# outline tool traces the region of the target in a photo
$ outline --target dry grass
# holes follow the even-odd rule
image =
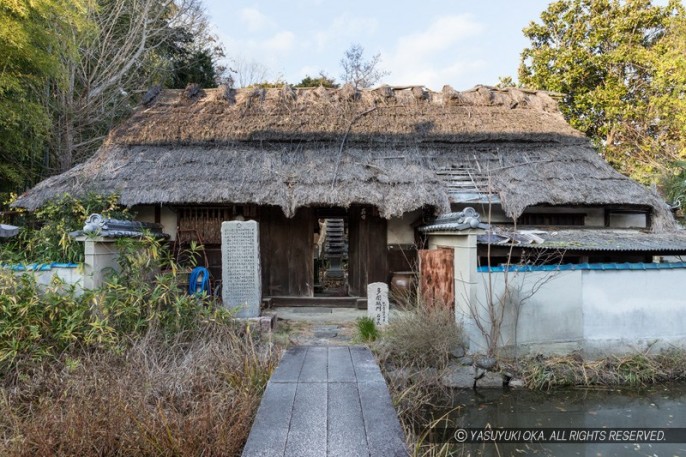
[[[628,386],[639,387],[660,382],[686,380],[686,351],[674,349],[655,355],[640,353],[623,356],[611,356],[596,360],[585,360],[577,354],[565,356],[544,358],[538,357],[519,360],[519,371],[527,386],[532,389],[541,390],[548,390],[555,387],[574,386]]]
[[[445,455],[447,447],[430,445],[422,435],[423,431],[430,427],[432,411],[445,408],[439,404],[441,398],[447,398],[446,389],[438,381],[441,370],[447,366],[452,351],[463,344],[462,329],[455,324],[454,313],[451,309],[438,307],[429,308],[418,302],[414,308],[407,308],[401,315],[396,315],[382,335],[382,339],[372,347],[380,361],[381,368],[387,381],[390,393],[413,455]]]
[[[461,328],[456,325],[453,311],[449,308],[435,307],[429,308],[418,304],[415,310],[405,312],[394,318],[384,334],[382,343],[376,350],[384,361],[400,366],[429,367],[439,369],[444,368],[450,357],[451,352],[463,344],[463,337]]]
[[[120,354],[100,352],[67,355],[11,383],[7,381],[0,391],[0,455],[13,456],[58,455],[90,456],[141,455],[157,456],[238,455],[247,437],[264,388],[279,355],[268,342],[225,325],[209,325],[200,331],[178,335],[171,341],[151,333]]]

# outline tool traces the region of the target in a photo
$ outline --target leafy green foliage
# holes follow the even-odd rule
[[[324,73],[320,72],[318,77],[312,77],[308,75],[299,83],[295,87],[319,87],[321,86],[327,88],[338,88],[339,84],[336,83],[334,79],[329,77]]]
[[[180,285],[181,276],[187,274],[171,258],[169,251],[159,240],[151,236],[146,236],[140,239],[120,239],[117,244],[120,254],[118,260],[120,271],[113,274],[103,287],[93,296],[93,303],[98,314],[111,325],[118,335],[140,334],[152,327],[175,332],[188,328],[201,321],[208,320],[222,320],[230,315],[222,309],[216,310],[210,306],[209,297],[202,295],[188,296]],[[185,257],[192,259],[197,258],[198,245],[195,252],[185,253]]]
[[[532,22],[523,32],[532,44],[522,52],[519,79],[524,86],[562,93],[561,109],[572,125],[590,136],[612,164],[621,171],[644,182],[655,181],[658,174],[670,166],[672,161],[685,157],[686,111],[686,17],[681,2],[671,0],[666,6],[656,6],[649,0],[562,0],[552,3],[541,15],[541,23]]]
[[[380,333],[373,319],[367,316],[357,319],[357,330],[361,340],[365,342],[371,342],[375,341],[380,337]]]
[[[114,125],[128,116],[139,100],[142,89],[155,85],[184,87],[191,81],[207,88],[216,85],[216,77],[223,71],[216,63],[223,51],[209,31],[199,0],[160,1],[156,0],[16,0],[0,2],[0,55],[3,61],[0,76],[0,192],[21,192],[55,171],[65,171],[93,154]]]
[[[27,212],[20,222],[24,227],[18,236],[0,245],[0,262],[8,263],[13,262],[33,263],[68,262],[83,262],[83,245],[69,236],[70,232],[82,229],[86,219],[90,214],[99,213],[107,218],[124,219],[131,219],[132,215],[126,209],[119,206],[117,195],[104,196],[91,194],[80,200],[70,195],[66,194],[49,202],[31,214]]]
[[[38,286],[33,275],[27,274],[18,277],[10,270],[0,270],[0,375],[10,367],[21,362],[33,362],[46,357],[54,357],[72,344],[79,343],[87,345],[95,343],[107,343],[112,341],[111,332],[99,323],[90,321],[89,303],[86,297],[77,295],[73,287],[67,287],[56,279],[44,291]]]
[[[61,34],[71,30],[77,30],[83,26],[83,19],[78,15],[83,3],[79,1],[47,0],[18,0],[0,3],[0,55],[2,59],[2,70],[0,74],[0,191],[14,190],[34,182],[43,165],[44,149],[50,129],[50,115],[47,107],[46,93],[50,80],[59,85],[66,83],[65,73],[57,55],[53,52],[61,43]],[[70,53],[75,49],[70,47],[65,50]]]
[[[146,236],[138,240],[125,239],[118,243],[120,271],[114,272],[100,289],[79,294],[75,288],[55,280],[46,288],[39,287],[31,273],[18,276],[8,270],[0,270],[0,377],[19,365],[56,357],[63,352],[75,347],[98,347],[108,349],[122,348],[131,340],[154,330],[161,334],[173,335],[183,331],[196,329],[198,325],[214,322],[226,323],[231,316],[227,309],[214,307],[210,296],[188,296],[180,285],[183,272],[170,258],[167,249],[154,237]]]

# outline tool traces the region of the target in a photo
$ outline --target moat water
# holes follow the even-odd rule
[[[432,412],[434,418],[444,417],[450,421],[448,427],[476,429],[485,427],[522,429],[551,428],[568,429],[567,437],[571,431],[593,429],[663,429],[686,428],[686,383],[653,387],[640,390],[616,389],[566,389],[547,392],[534,392],[522,389],[514,390],[484,389],[476,391],[468,390],[453,390],[448,398],[441,399],[442,406],[435,408]],[[452,455],[507,456],[543,455],[548,456],[591,456],[595,457],[618,456],[686,456],[686,441],[679,443],[635,443],[631,442],[613,443],[567,443],[523,443],[451,444]]]

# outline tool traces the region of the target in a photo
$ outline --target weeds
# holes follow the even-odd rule
[[[123,455],[188,456],[238,455],[243,447],[263,391],[279,356],[271,341],[264,341],[251,328],[234,324],[228,311],[216,305],[210,296],[188,296],[180,284],[180,270],[159,240],[145,235],[141,239],[120,241],[119,272],[113,272],[101,288],[78,295],[75,289],[56,280],[46,288],[39,287],[32,275],[17,276],[13,272],[0,269],[0,455],[13,457],[43,455],[115,456]],[[50,247],[56,253],[71,246]],[[66,225],[58,225],[59,233],[65,233]]]
[[[437,307],[427,308],[423,306],[417,306],[415,310],[405,312],[397,316],[389,325],[384,335],[383,343],[378,350],[381,357],[386,360],[399,366],[405,365],[441,368],[445,367],[450,357],[451,352],[463,344],[462,330],[455,322],[454,312],[448,308]]]
[[[429,444],[422,433],[431,428],[431,411],[438,409],[437,398],[448,398],[445,389],[438,381],[440,370],[446,367],[451,356],[451,352],[462,345],[462,331],[455,321],[454,312],[448,308],[438,307],[427,308],[420,303],[396,315],[387,327],[380,340],[372,347],[381,361],[381,368],[386,378],[394,405],[414,455],[431,456],[448,455],[449,446]]]
[[[367,316],[357,319],[357,331],[360,338],[363,342],[371,342],[375,341],[380,337],[380,333],[373,319]]]
[[[132,340],[152,329],[170,334],[187,330],[210,321],[227,322],[231,316],[226,309],[215,307],[208,296],[188,296],[179,285],[178,269],[168,257],[159,241],[152,237],[144,237],[139,240],[127,240],[120,244],[121,252],[119,257],[121,271],[113,274],[101,288],[78,296],[74,287],[69,287],[56,279],[45,289],[40,288],[31,274],[16,276],[13,272],[0,269],[0,377],[11,375],[13,371],[22,371],[21,366],[36,364],[46,359],[54,358],[73,347],[110,350],[124,347]]]
[[[574,355],[547,358],[537,357],[524,359],[520,361],[521,376],[529,388],[537,390],[549,390],[556,387],[575,386],[622,386],[641,387],[659,382],[686,380],[686,351],[678,349],[673,349],[657,355],[651,355],[644,353],[639,353],[623,356],[611,356],[596,360],[585,360],[578,355]]]
[[[0,421],[0,454],[10,456],[55,455],[107,456],[114,455],[165,455],[184,456],[207,455],[237,455],[244,444],[267,379],[278,361],[278,353],[249,333],[241,332],[238,327],[209,323],[201,328],[176,334],[173,338],[151,331],[120,354],[100,351],[94,353],[79,351],[69,356],[78,358],[79,364],[70,366],[66,359],[47,365],[27,380],[0,388],[0,404],[4,413]]]

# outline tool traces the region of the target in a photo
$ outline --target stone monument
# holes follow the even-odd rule
[[[368,284],[367,289],[368,316],[373,319],[377,326],[384,326],[388,324],[389,320],[389,298],[388,293],[389,289],[387,283],[378,282]]]
[[[221,229],[222,243],[222,298],[224,306],[231,309],[237,308],[236,316],[241,318],[258,317],[260,313],[260,307],[262,296],[259,242],[259,229],[257,221],[227,221],[222,223]]]

